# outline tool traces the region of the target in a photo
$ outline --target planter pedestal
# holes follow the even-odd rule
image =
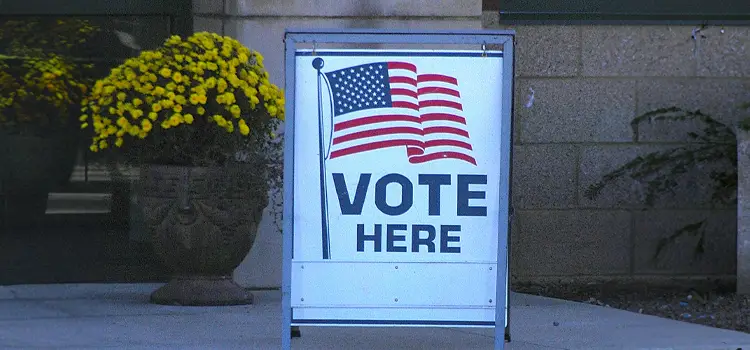
[[[150,297],[150,301],[155,304],[189,306],[223,306],[252,304],[253,300],[253,295],[237,284],[232,279],[230,275],[226,277],[178,277],[173,279],[168,283],[154,292]]]

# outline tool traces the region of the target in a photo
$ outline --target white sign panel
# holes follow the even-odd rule
[[[400,50],[298,50],[295,57],[294,138],[294,233],[291,278],[292,325],[358,325],[495,326],[497,268],[506,269],[507,260],[498,261],[498,233],[507,234],[508,218],[499,216],[501,200],[507,200],[508,189],[498,186],[509,164],[501,164],[501,134],[503,59],[501,52],[466,51]]]

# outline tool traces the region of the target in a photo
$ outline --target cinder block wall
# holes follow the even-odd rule
[[[283,50],[283,34],[286,28],[411,28],[434,29],[478,29],[482,27],[482,0],[194,0],[194,31],[209,31],[232,36],[250,48],[261,52],[265,58],[264,63],[271,76],[271,80],[279,86],[284,87]],[[240,267],[236,269],[234,277],[239,284],[249,287],[279,287],[281,282],[282,244],[281,234],[267,214],[262,224],[256,244]]]
[[[589,200],[583,194],[585,189],[604,174],[640,154],[684,142],[687,128],[675,123],[658,123],[640,128],[636,139],[629,123],[635,115],[660,107],[676,106],[701,110],[725,121],[735,121],[741,114],[736,106],[750,100],[750,27],[709,28],[701,32],[706,37],[693,40],[691,26],[569,26],[499,25],[497,13],[485,12],[484,28],[508,28],[517,30],[517,36],[513,202],[518,211],[512,235],[512,274],[519,280],[537,279],[541,277],[660,277],[733,275],[736,267],[736,207],[711,208],[708,171],[695,171],[682,184],[682,190],[658,200],[653,209],[643,210],[641,196],[643,187],[634,181],[624,181],[606,189],[598,200]],[[680,239],[658,262],[652,261],[658,239],[672,234],[678,227],[709,216],[706,252],[701,260],[692,261],[692,251],[697,238]]]

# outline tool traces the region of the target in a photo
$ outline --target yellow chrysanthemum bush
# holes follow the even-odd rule
[[[0,130],[23,134],[34,133],[42,131],[51,132],[72,124],[75,119],[71,117],[71,112],[81,100],[87,88],[86,82],[77,73],[78,67],[64,57],[52,54],[29,57],[21,59],[3,59],[0,55]]]
[[[203,31],[187,37],[171,36],[159,49],[144,51],[115,68],[104,78],[97,81],[85,98],[80,119],[82,128],[93,132],[90,151],[102,153],[107,151],[124,156],[124,161],[132,163],[198,166],[219,166],[241,154],[258,153],[278,155],[281,145],[273,133],[284,118],[284,102],[283,91],[269,81],[269,74],[265,71],[261,54],[245,47],[235,39]]]
[[[38,20],[27,21],[0,21],[0,42],[5,49],[0,54],[0,131],[13,134],[40,134],[59,133],[69,126],[75,128],[77,110],[88,88],[95,81],[91,78],[93,65],[74,60],[71,52],[80,44],[86,43],[99,29],[84,20],[46,22]]]

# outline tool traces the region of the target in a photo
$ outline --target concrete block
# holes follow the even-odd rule
[[[719,211],[694,211],[655,210],[634,213],[634,235],[635,241],[634,258],[635,274],[659,274],[663,273],[672,275],[683,274],[706,275],[725,275],[734,273],[736,260],[735,253],[736,245],[735,236],[737,229],[736,211],[731,210]],[[667,245],[657,260],[654,260],[658,242],[663,238],[671,236],[678,230],[686,225],[700,221],[706,219],[706,224],[705,252],[700,259],[694,260],[693,255],[699,236],[684,235],[671,244]]]
[[[750,28],[739,26],[729,26],[727,27],[721,27],[709,28],[702,32],[707,38],[700,38],[697,44],[698,50],[698,75],[717,77],[721,76],[728,77],[746,77],[750,76],[750,61],[747,59],[750,54]],[[722,29],[725,33],[720,33]]]
[[[645,204],[646,184],[626,176],[606,186],[597,198],[592,200],[586,197],[585,193],[589,186],[601,180],[604,175],[638,157],[654,151],[670,149],[675,146],[637,145],[598,145],[582,147],[579,179],[580,183],[579,192],[581,207],[612,208],[643,208]],[[665,193],[655,198],[654,208],[670,208],[691,209],[708,208],[712,207],[711,198],[713,191],[712,183],[709,177],[710,171],[723,168],[705,165],[691,169],[681,177],[674,178],[678,185],[673,193]]]
[[[750,133],[740,130],[738,132],[738,183],[737,187],[738,195],[737,228],[736,246],[737,272],[737,292],[743,294],[750,294],[750,172],[750,137]]]
[[[526,143],[593,142],[628,142],[633,139],[630,124],[635,110],[635,82],[618,80],[560,79],[518,79],[516,84],[515,115],[517,119],[520,141]]]
[[[506,29],[508,26],[499,23],[499,13],[496,11],[482,11],[482,24],[483,28],[492,29]]]
[[[202,32],[204,31],[212,33],[223,34],[223,27],[222,20],[217,18],[211,18],[207,17],[195,16],[194,19],[194,32]]]
[[[524,77],[550,76],[567,77],[579,75],[581,64],[581,46],[580,27],[568,26],[538,26],[515,26],[511,28],[517,31],[516,62],[516,75]]]
[[[222,14],[224,10],[224,4],[225,0],[193,0],[193,12],[196,14]]]
[[[512,189],[513,205],[517,208],[531,208],[535,209],[552,208],[568,208],[575,207],[577,203],[577,188],[576,179],[578,147],[573,145],[523,145],[514,147],[512,175],[513,179]]]
[[[609,76],[694,76],[696,72],[696,62],[693,41],[690,39],[693,27],[645,26],[585,26],[582,33],[583,47],[583,75],[600,77]]]
[[[269,16],[332,17],[457,17],[482,17],[482,0],[334,0],[226,0],[226,13],[230,15],[243,16]]]
[[[481,29],[480,19],[472,20],[426,20],[417,19],[407,20],[387,19],[313,19],[290,18],[264,18],[260,19],[241,19],[227,20],[224,27],[225,34],[235,38],[251,49],[259,51],[265,58],[264,63],[273,83],[284,88],[284,55],[283,36],[286,28],[294,27],[299,28],[394,28],[449,29]],[[332,48],[335,46],[318,46],[322,48]]]
[[[628,212],[616,210],[609,211],[565,210],[548,211],[540,210],[523,210],[517,211],[511,244],[511,273],[515,276],[540,276],[605,275],[627,274],[630,268],[630,231],[631,217]]]
[[[739,79],[681,79],[663,80],[657,79],[639,81],[637,85],[637,94],[638,102],[637,115],[661,108],[674,106],[689,110],[700,110],[716,119],[729,125],[733,124],[747,113],[737,107],[741,104],[748,101],[747,93],[750,83]],[[686,133],[693,131],[697,131],[703,128],[703,124],[694,122],[676,122],[654,121],[655,122],[641,124],[638,130],[638,140],[649,142],[677,142],[690,140]]]

